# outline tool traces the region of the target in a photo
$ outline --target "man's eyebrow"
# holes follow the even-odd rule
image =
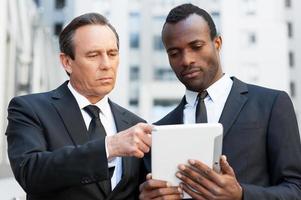
[[[194,40],[190,42],[189,41],[189,45],[191,45],[199,43],[203,44],[206,43],[202,40],[197,39],[195,40]]]
[[[90,50],[85,53],[86,54],[98,53],[102,51],[96,49],[94,50]],[[106,50],[111,52],[113,51],[116,52],[120,51],[116,48],[114,48]]]
[[[115,51],[113,52],[117,51],[116,52],[120,51],[116,48],[112,48],[112,49],[107,50],[110,51]]]
[[[190,45],[199,44],[197,43],[202,44],[206,43],[205,42],[205,41],[199,39],[195,39],[197,40],[194,40],[188,43]],[[169,52],[173,50],[177,50],[180,48],[176,47],[171,47],[169,48],[165,51]]]
[[[165,51],[169,52],[174,50],[178,50],[180,48],[174,47],[170,47],[172,48],[169,48]]]
[[[97,53],[99,51],[95,50],[90,50],[85,53],[86,54]]]

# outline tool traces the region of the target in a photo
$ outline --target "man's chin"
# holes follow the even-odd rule
[[[202,84],[198,82],[199,83],[190,83],[184,84],[188,90],[198,92],[204,91],[202,90],[206,89],[203,84]]]

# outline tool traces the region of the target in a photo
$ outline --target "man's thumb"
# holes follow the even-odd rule
[[[222,155],[220,159],[221,171],[223,174],[227,174],[233,176],[235,176],[234,172],[232,168],[229,164],[227,160],[227,157],[224,155]]]

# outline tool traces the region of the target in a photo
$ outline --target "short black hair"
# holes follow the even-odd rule
[[[202,17],[207,23],[209,27],[210,32],[210,36],[212,40],[217,36],[217,33],[215,24],[212,18],[208,12],[190,3],[186,3],[188,4],[183,4],[175,7],[171,10],[167,16],[165,23],[163,27],[164,29],[165,24],[168,23],[174,24],[185,19],[192,14],[196,14]]]
[[[102,14],[94,13],[86,13],[75,18],[63,29],[59,36],[59,42],[60,50],[63,54],[64,53],[74,60],[75,58],[74,48],[73,39],[75,31],[79,28],[86,25],[98,25],[96,24],[102,25],[106,25],[112,30],[116,37],[117,41],[117,46],[119,50],[119,37],[114,27],[109,23],[108,19],[101,15]]]

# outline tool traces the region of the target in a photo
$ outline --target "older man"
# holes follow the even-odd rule
[[[89,13],[76,18],[64,28],[59,39],[61,52],[60,57],[61,63],[71,79],[52,91],[38,94],[34,94],[13,98],[8,109],[8,118],[9,122],[6,133],[8,144],[8,153],[11,165],[16,179],[26,192],[28,200],[99,200],[104,199],[125,200],[137,199],[139,194],[138,186],[141,181],[139,177],[146,177],[141,158],[149,151],[151,126],[144,123],[142,119],[111,101],[107,96],[114,87],[119,63],[119,42],[117,33],[111,24],[101,15],[94,13]]]

